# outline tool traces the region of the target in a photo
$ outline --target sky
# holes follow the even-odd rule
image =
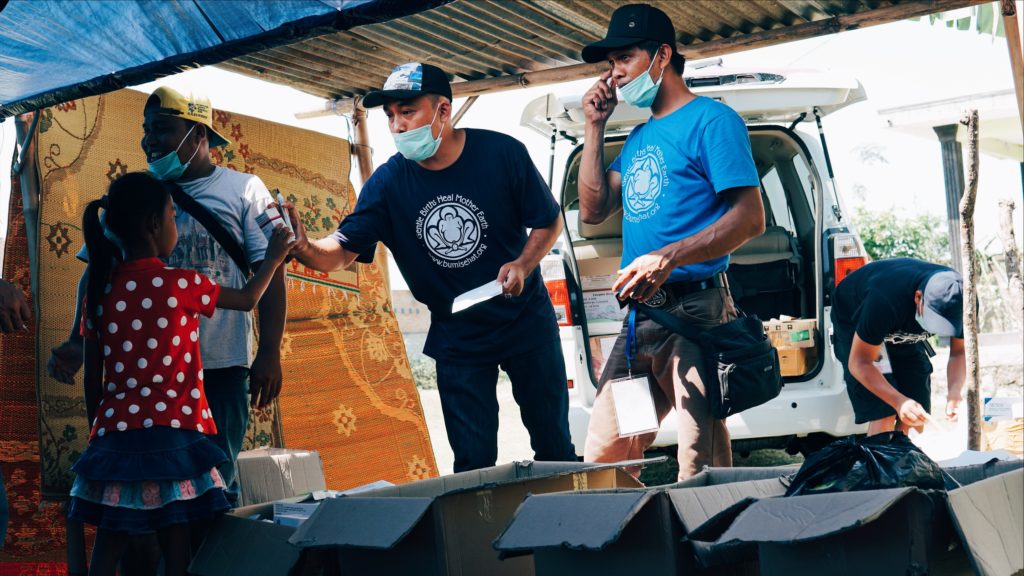
[[[838,186],[847,207],[864,206],[873,210],[893,209],[907,217],[927,212],[945,218],[943,173],[938,139],[911,136],[887,127],[878,110],[899,106],[1013,88],[1005,39],[910,21],[906,21],[771,47],[723,57],[725,67],[797,68],[827,71],[854,77],[864,85],[868,99],[826,117],[823,121]],[[344,138],[348,138],[348,122],[337,116],[297,121],[293,113],[322,108],[324,100],[294,90],[207,66],[135,88],[148,92],[160,85],[208,93],[215,107]],[[561,96],[584,93],[594,81],[588,80],[485,95],[478,100],[460,122],[460,127],[486,128],[510,134],[525,144],[542,175],[548,175],[549,140],[519,125],[520,113],[527,103],[550,92]],[[1019,163],[982,155],[976,213],[977,246],[994,246],[998,200],[1002,198],[1016,199],[1015,227],[1021,241],[1022,187]],[[379,166],[396,151],[380,109],[370,111],[369,124],[374,163]],[[8,174],[14,135],[12,120],[0,123],[0,173]],[[0,230],[6,230],[9,182],[0,178]],[[557,176],[572,147],[563,141],[556,149],[556,189],[560,182]],[[861,151],[869,147],[884,156],[886,162],[864,162]],[[393,289],[402,287],[399,274],[393,270]],[[354,166],[352,178],[358,192],[358,172]],[[800,130],[812,129],[814,124],[806,123]],[[457,98],[456,109],[464,102]]]

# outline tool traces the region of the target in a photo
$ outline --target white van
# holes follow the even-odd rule
[[[855,425],[840,366],[831,347],[830,300],[834,284],[868,260],[861,242],[843,211],[832,175],[820,117],[866,98],[858,81],[821,73],[773,71],[736,71],[712,65],[686,72],[685,81],[694,92],[723,102],[738,112],[748,125],[754,159],[762,184],[762,196],[766,214],[766,232],[735,251],[727,272],[734,300],[743,311],[765,320],[786,316],[817,321],[808,350],[800,351],[806,364],[784,378],[783,392],[771,402],[727,419],[736,453],[772,447],[809,452],[835,438],[866,431],[866,427]],[[577,182],[584,130],[581,95],[560,98],[551,94],[528,103],[520,122],[548,139],[567,140],[575,146],[566,166],[560,194],[566,225],[561,247],[544,259],[543,272],[558,315],[570,396],[569,423],[574,444],[581,454],[604,358],[620,330],[625,311],[618,308],[609,289],[621,256],[621,211],[600,225],[584,224],[579,217]],[[607,163],[617,157],[630,128],[647,120],[650,111],[619,103],[607,124],[604,156]],[[667,447],[677,444],[674,416],[665,418],[654,446]],[[819,132],[813,136],[793,130],[803,121]]]

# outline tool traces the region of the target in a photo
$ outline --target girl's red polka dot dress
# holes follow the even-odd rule
[[[103,356],[104,370],[103,388],[90,438],[113,432],[162,426],[193,430],[208,434],[216,434],[216,427],[205,396],[199,346],[199,315],[212,316],[221,286],[195,271],[165,267],[157,257],[122,262],[115,269],[94,321],[84,320],[82,330],[84,337],[98,339]]]

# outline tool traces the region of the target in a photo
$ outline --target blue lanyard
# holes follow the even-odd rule
[[[636,320],[636,309],[631,306],[628,315],[626,345],[626,353],[627,367],[631,375],[633,359],[635,359],[636,339],[636,332],[635,328]]]

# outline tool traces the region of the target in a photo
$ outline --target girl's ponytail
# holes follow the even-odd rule
[[[93,323],[97,323],[97,316],[96,312],[110,278],[113,266],[113,259],[120,256],[120,251],[106,236],[99,218],[100,209],[107,209],[108,197],[104,196],[100,199],[89,202],[86,207],[83,217],[83,230],[89,259],[88,270],[87,299],[86,318]]]

